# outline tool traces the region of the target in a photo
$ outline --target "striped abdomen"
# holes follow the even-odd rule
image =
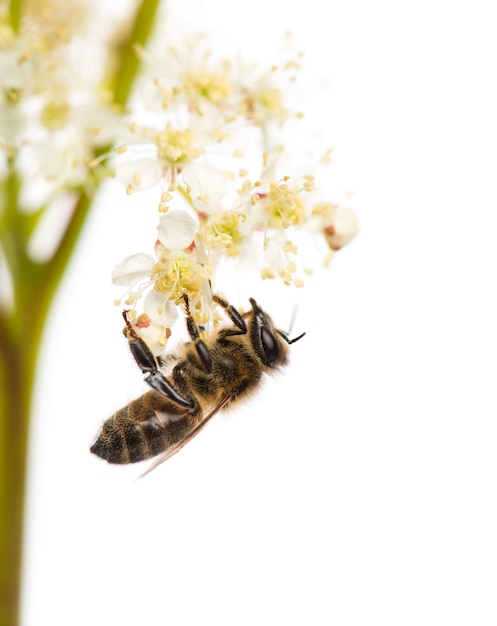
[[[151,458],[163,452],[183,438],[199,420],[201,416],[197,418],[155,391],[151,390],[118,411],[112,417],[105,421],[97,438],[91,448],[91,452],[111,463],[124,464],[137,462]]]

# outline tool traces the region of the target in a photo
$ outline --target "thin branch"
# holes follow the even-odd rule
[[[159,4],[161,0],[143,0],[136,16],[133,27],[129,34],[127,40],[123,43],[118,66],[115,71],[114,79],[112,84],[112,88],[114,95],[114,102],[121,107],[124,108],[128,99],[140,65],[140,60],[137,54],[137,47],[143,46],[150,36]]]

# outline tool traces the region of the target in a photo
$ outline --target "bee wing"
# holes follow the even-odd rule
[[[169,447],[166,451],[159,455],[156,459],[144,473],[139,476],[141,479],[157,467],[180,451],[184,446],[200,433],[200,432],[217,413],[228,403],[231,398],[231,394],[223,398],[217,405],[214,405],[201,422],[200,422],[180,440]]]

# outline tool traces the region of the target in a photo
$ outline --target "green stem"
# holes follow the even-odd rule
[[[14,178],[6,188],[8,196],[4,216],[8,215],[8,221],[3,220],[0,240],[14,283],[14,309],[0,309],[0,626],[17,626],[19,622],[20,591],[27,456],[32,399],[39,352],[47,317],[55,295],[88,217],[93,201],[85,192],[83,187],[79,190],[71,219],[53,257],[46,263],[34,263],[27,254],[21,226],[22,215],[17,204],[18,181]],[[139,61],[134,51],[136,45],[144,45],[149,37],[160,0],[143,0],[137,12],[135,21],[124,45],[114,84],[114,102],[124,108],[139,70]],[[11,24],[17,29],[20,20],[22,0],[11,0]]]
[[[161,0],[143,0],[132,29],[123,45],[118,65],[115,72],[113,84],[114,102],[124,108],[127,101],[135,79],[140,63],[140,59],[137,53],[137,47],[142,47],[149,37],[151,33],[157,9]]]
[[[19,623],[19,582],[21,574],[24,505],[27,453],[32,397],[35,379],[36,367],[45,324],[55,293],[69,261],[91,206],[91,201],[86,195],[81,194],[68,228],[54,257],[45,265],[36,264],[26,259],[21,269],[22,280],[16,283],[16,311],[2,311],[0,322],[1,425],[0,448],[0,553],[1,557],[0,582],[0,625],[10,626]]]
[[[4,318],[2,318],[0,334],[1,364],[0,368],[1,382],[1,392],[0,481],[0,554],[1,559],[0,580],[0,626],[10,626],[18,624],[19,614],[19,582],[21,574],[23,531],[24,500],[29,418],[36,360],[34,352],[28,351],[24,352],[13,338],[6,336]]]
[[[10,0],[9,16],[9,20],[10,24],[14,31],[14,32],[18,32],[21,20],[23,0]]]

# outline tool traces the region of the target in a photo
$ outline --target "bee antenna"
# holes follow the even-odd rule
[[[278,331],[279,333],[289,345],[293,344],[304,336],[305,332],[293,339],[289,340],[289,335],[290,335],[296,319],[298,311],[298,306],[296,303],[293,308],[292,315],[290,320],[290,324],[289,328],[287,332]]]
[[[290,324],[287,332],[286,333],[287,337],[290,335],[294,325],[297,316],[298,310],[298,306],[296,303],[293,308],[292,315],[290,320]]]
[[[296,342],[302,338],[306,334],[305,332],[298,336],[292,339],[289,339],[288,335],[282,331],[277,330],[278,334],[286,341],[286,343],[290,345]]]

